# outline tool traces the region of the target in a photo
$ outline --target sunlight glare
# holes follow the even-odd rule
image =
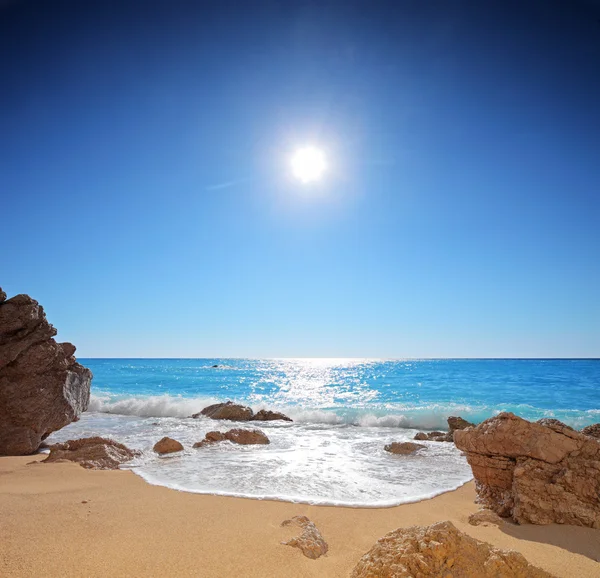
[[[304,183],[308,183],[312,181],[316,181],[321,178],[326,168],[325,156],[322,150],[312,147],[306,147],[296,151],[291,160],[292,170],[295,177]]]

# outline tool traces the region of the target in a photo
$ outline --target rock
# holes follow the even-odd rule
[[[416,577],[449,578],[553,578],[550,574],[530,564],[520,553],[498,549],[487,543],[475,539],[460,531],[449,520],[428,526],[415,526],[398,529],[389,533],[378,541],[369,552],[362,557],[351,573],[351,578],[412,578]]]
[[[393,442],[385,446],[384,450],[394,454],[405,455],[409,455],[413,454],[419,450],[426,447],[425,445],[412,443],[413,442]]]
[[[0,455],[24,455],[34,453],[49,434],[78,419],[81,413],[88,408],[92,375],[90,370],[77,363],[74,356],[75,346],[69,343],[57,343],[54,338],[58,331],[47,321],[43,308],[28,295],[18,295],[6,301],[4,292],[0,290],[2,294],[0,301]]]
[[[460,417],[451,416],[447,418],[447,422],[449,427],[449,433],[453,434],[454,431],[461,430],[465,429],[469,427],[475,427],[475,424],[471,423]]]
[[[479,503],[503,517],[509,517],[518,523],[548,524],[560,523],[600,528],[600,440],[576,431],[559,422],[531,423],[510,413],[502,413],[483,422],[474,428],[456,431],[453,436],[456,446],[465,453],[474,474]]]
[[[6,292],[3,291],[1,287],[0,289],[0,303],[4,302],[6,300],[7,296]]]
[[[214,368],[218,368],[220,366],[217,364],[215,364],[210,367]]]
[[[328,552],[328,545],[315,525],[305,516],[296,516],[291,519],[283,521],[281,526],[297,526],[303,530],[300,536],[281,542],[284,545],[295,547],[300,549],[305,556],[312,559],[316,559]]]
[[[470,515],[468,519],[469,524],[476,526],[483,525],[483,526],[496,525],[500,525],[505,521],[500,516],[493,511],[488,509],[482,509]]]
[[[176,452],[181,451],[184,449],[182,444],[176,440],[168,437],[164,437],[154,445],[153,449],[156,453],[160,454],[164,454]]]
[[[582,434],[593,437],[598,438],[600,438],[600,423],[598,423],[583,428],[581,431]]]
[[[207,433],[204,440],[197,442],[192,446],[195,448],[199,448],[211,444],[227,440],[240,445],[265,445],[270,443],[270,441],[266,435],[261,431],[256,429],[252,430],[240,429],[232,429],[224,433],[213,431]]]
[[[63,462],[66,460],[79,463],[82,467],[90,469],[112,470],[118,469],[120,464],[127,462],[140,454],[140,452],[134,451],[124,445],[109,439],[98,437],[89,437],[50,445],[50,453],[43,463]]]
[[[192,415],[192,418],[197,418],[203,416],[213,419],[219,419],[237,421],[250,421],[253,417],[253,410],[246,406],[235,404],[228,400],[226,403],[220,403],[211,405],[205,408],[200,412]]]
[[[291,422],[294,421],[283,413],[275,412],[268,410],[262,409],[255,414],[252,418],[252,420],[259,421],[270,421],[279,420]]]
[[[424,441],[436,441],[441,442],[448,441],[452,441],[452,434],[448,432],[433,431],[428,433],[424,432],[419,432],[414,436],[413,440]]]

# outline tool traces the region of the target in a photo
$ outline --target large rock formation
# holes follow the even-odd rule
[[[127,462],[139,455],[139,452],[131,450],[124,445],[109,439],[98,437],[93,437],[73,440],[62,443],[55,444],[50,446],[50,455],[42,462],[49,463],[66,460],[79,463],[84,468],[105,470],[110,469],[118,469],[120,464]]]
[[[312,559],[316,559],[328,552],[328,545],[315,525],[305,516],[296,516],[291,519],[283,521],[281,526],[296,526],[302,529],[301,535],[282,542],[283,545],[288,545],[300,549],[304,556]]]
[[[49,434],[78,419],[79,415],[88,408],[92,375],[90,370],[77,363],[74,356],[75,346],[69,343],[57,343],[53,338],[58,331],[47,322],[42,306],[27,295],[19,295],[7,300],[4,292],[0,290],[0,455],[24,455],[34,453]]]
[[[293,420],[284,414],[263,409],[254,414],[253,410],[249,407],[227,401],[228,402],[215,404],[208,406],[198,413],[192,415],[191,418],[198,418],[202,416],[214,419],[237,421],[271,421],[280,420],[292,422]]]
[[[600,528],[600,440],[580,433],[556,420],[545,420],[541,423],[531,423],[510,413],[501,413],[476,427],[454,432],[456,447],[465,452],[475,478],[479,503],[505,517],[511,517],[515,522],[540,524],[561,523]]]
[[[600,423],[597,423],[583,428],[581,431],[582,434],[586,435],[591,437],[600,438]]]
[[[351,578],[403,578],[424,577],[488,578],[551,578],[550,574],[529,564],[520,553],[498,549],[486,543],[475,539],[460,531],[451,522],[447,521],[424,527],[416,526],[398,529],[389,533],[378,541],[368,553],[363,556],[351,573]]]
[[[265,445],[270,443],[270,440],[261,430],[232,429],[224,433],[216,431],[212,431],[207,433],[204,440],[195,443],[192,447],[197,448],[215,443],[227,440],[240,445]]]

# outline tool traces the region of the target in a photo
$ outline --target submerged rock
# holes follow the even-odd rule
[[[207,433],[204,440],[195,443],[192,447],[197,448],[227,440],[240,445],[265,445],[270,443],[270,441],[266,435],[261,431],[256,429],[252,430],[240,429],[232,429],[224,433],[216,431],[212,431]]]
[[[50,453],[43,463],[49,463],[67,460],[78,463],[85,468],[92,469],[111,470],[118,469],[120,464],[126,463],[141,453],[135,451],[120,443],[100,437],[90,437],[49,445]]]
[[[600,528],[600,440],[588,436],[554,420],[538,423],[531,423],[510,413],[502,413],[483,422],[478,427],[454,432],[455,445],[465,453],[476,481],[478,502],[503,517],[509,517],[518,523],[548,524],[561,523]]]
[[[305,557],[316,559],[328,552],[328,545],[315,525],[305,516],[296,516],[291,519],[286,520],[280,525],[285,526],[297,526],[303,530],[300,536],[281,542],[284,545],[295,547],[301,550]]]
[[[192,415],[192,418],[197,418],[203,416],[213,419],[218,419],[236,421],[248,421],[252,419],[254,414],[252,408],[228,401],[224,403],[213,404],[205,408],[200,412]]]
[[[284,414],[279,412],[270,411],[269,410],[262,409],[256,413],[252,418],[252,420],[259,421],[271,421],[280,420],[285,421],[292,422],[293,420]]]
[[[34,453],[49,434],[78,419],[81,413],[88,408],[92,375],[90,370],[77,363],[74,355],[76,347],[69,343],[57,343],[54,338],[57,331],[47,320],[43,309],[38,302],[27,295],[19,295],[7,300],[5,292],[0,290],[0,455],[24,455]]]
[[[420,449],[427,447],[421,444],[417,444],[410,442],[393,442],[384,447],[385,451],[395,454],[404,455],[410,455],[416,453]]]
[[[154,445],[153,449],[156,453],[161,454],[173,453],[176,452],[181,451],[184,449],[182,444],[176,440],[168,437],[164,437]]]
[[[530,564],[520,553],[498,549],[484,542],[479,541],[460,531],[449,520],[428,526],[415,526],[398,529],[389,533],[378,541],[360,560],[351,573],[351,578],[399,578],[428,577],[492,578],[552,578],[550,574]]]

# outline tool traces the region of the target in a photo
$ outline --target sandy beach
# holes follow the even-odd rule
[[[359,559],[381,536],[398,527],[448,520],[472,536],[501,548],[518,550],[532,563],[559,577],[600,577],[600,531],[581,527],[552,525],[548,526],[512,525],[475,527],[468,524],[467,517],[476,510],[474,482],[430,500],[384,509],[352,509],[192,494],[150,485],[130,471],[92,471],[70,463],[42,464],[43,455],[0,458],[0,575],[4,577],[147,576],[346,577]],[[279,544],[298,531],[280,526],[282,521],[296,515],[306,515],[316,524],[329,544],[329,553],[317,560],[307,559],[299,550]]]

